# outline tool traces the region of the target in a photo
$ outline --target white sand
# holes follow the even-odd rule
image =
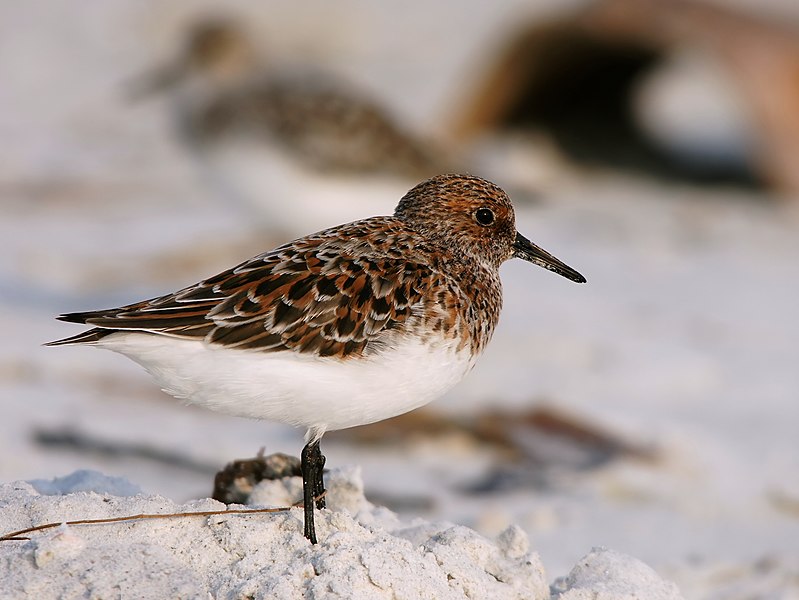
[[[359,469],[339,469],[329,473],[329,509],[317,512],[316,522],[320,543],[314,547],[302,535],[302,511],[298,508],[283,513],[170,518],[95,525],[67,525],[31,534],[31,540],[0,542],[0,598],[25,598],[215,598],[480,599],[542,599],[551,597],[544,569],[521,529],[512,525],[492,541],[463,526],[419,520],[405,523],[389,510],[372,505],[365,499]],[[0,519],[5,533],[40,523],[140,514],[224,510],[226,506],[210,499],[179,505],[163,497],[141,494],[118,496],[110,492],[134,492],[135,485],[88,470],[48,484],[20,482],[0,486]],[[562,600],[646,598],[650,600],[679,600],[679,591],[638,560],[608,550],[594,550],[557,583],[556,597]],[[299,477],[259,484],[255,498],[260,503],[274,498],[281,502],[297,496]]]

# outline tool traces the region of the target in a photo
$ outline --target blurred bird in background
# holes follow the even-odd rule
[[[411,132],[375,99],[338,78],[307,65],[278,65],[261,55],[242,27],[228,17],[205,17],[189,28],[177,57],[133,80],[127,93],[136,100],[161,92],[169,93],[180,137],[202,162],[204,169],[227,195],[256,212],[268,215],[271,226],[286,227],[297,220],[284,212],[288,204],[306,218],[309,211],[319,218],[317,225],[321,227],[341,218],[342,205],[323,201],[336,188],[347,196],[346,205],[358,204],[352,215],[361,214],[369,208],[358,202],[357,180],[379,181],[402,188],[410,181],[452,169],[438,147]],[[366,197],[375,197],[374,190],[366,190]]]

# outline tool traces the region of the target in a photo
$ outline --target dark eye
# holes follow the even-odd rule
[[[489,226],[494,222],[495,218],[493,211],[487,208],[479,208],[475,213],[475,217],[478,223],[483,226]]]

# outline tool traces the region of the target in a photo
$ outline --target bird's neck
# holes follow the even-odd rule
[[[458,308],[460,318],[469,329],[473,354],[477,357],[489,342],[497,325],[502,306],[502,287],[498,269],[484,260],[470,254],[456,254],[452,249],[439,252],[439,270],[446,269],[447,276],[456,282],[465,300]]]

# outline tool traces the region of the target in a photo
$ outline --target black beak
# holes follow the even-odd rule
[[[578,272],[533,243],[518,232],[513,247],[513,256],[527,261],[559,274],[560,275],[578,283],[585,283],[587,279]]]

